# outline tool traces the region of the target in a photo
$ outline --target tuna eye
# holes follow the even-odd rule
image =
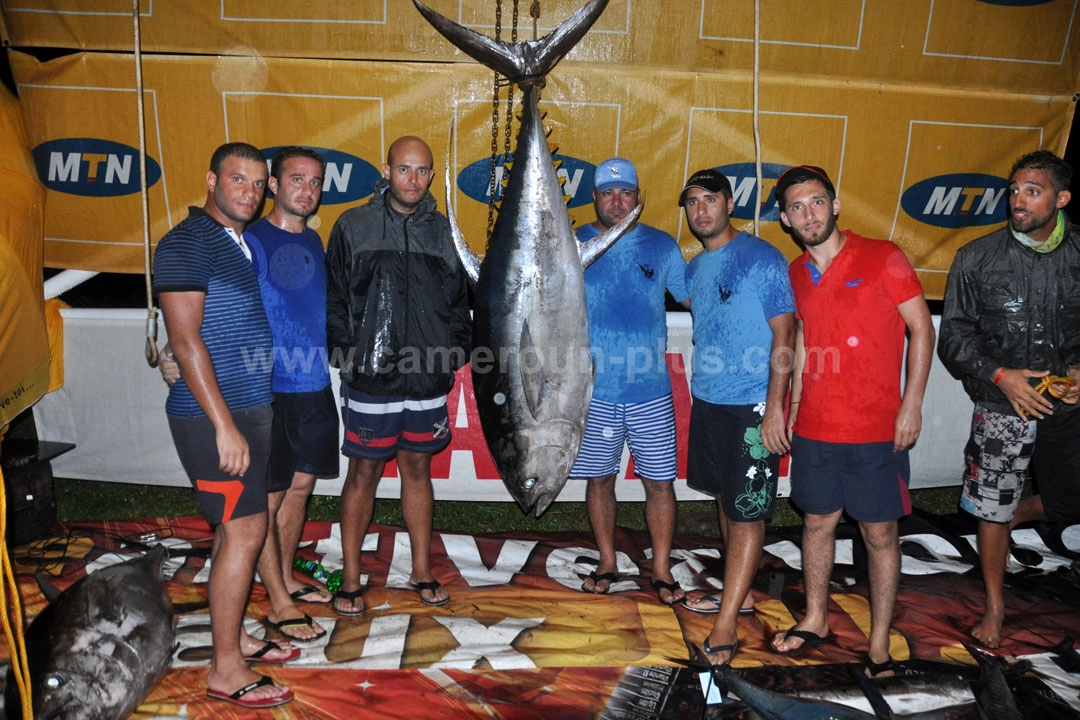
[[[531,489],[535,485],[536,479],[534,478],[528,478],[522,483],[523,487],[527,490]]]
[[[60,677],[53,675],[46,678],[45,683],[46,687],[51,690],[55,690],[59,688],[63,685],[63,681]]]

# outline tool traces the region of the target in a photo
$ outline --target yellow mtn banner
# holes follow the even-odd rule
[[[808,0],[797,4],[762,0],[758,121],[763,163],[760,234],[793,258],[799,250],[780,226],[772,192],[776,176],[791,164],[812,163],[826,168],[836,182],[843,208],[839,226],[900,243],[918,270],[929,297],[939,297],[955,249],[1005,220],[1005,177],[1015,156],[1040,147],[1063,153],[1072,119],[1080,58],[1077,0],[910,0]],[[155,241],[205,197],[204,173],[212,150],[225,141],[244,140],[267,151],[290,143],[321,149],[329,161],[323,204],[313,224],[325,240],[338,214],[369,196],[390,141],[405,133],[428,139],[438,164],[433,192],[444,206],[443,165],[447,156],[460,223],[475,250],[484,250],[492,138],[492,73],[450,48],[404,0],[289,3],[279,0],[143,0],[141,14],[151,236]],[[612,0],[601,19],[549,78],[542,101],[575,223],[591,222],[591,171],[602,159],[618,154],[635,161],[647,199],[644,221],[676,235],[687,257],[699,251],[676,205],[681,185],[694,170],[717,166],[731,178],[736,194],[735,225],[749,228],[756,200],[753,47],[753,4],[740,0],[680,2]],[[131,3],[113,0],[7,0],[2,16],[13,47],[54,46],[82,51],[44,64],[15,50],[10,54],[37,170],[48,191],[44,259],[47,266],[137,272],[143,268]],[[431,0],[430,7],[485,34],[494,34],[495,4],[478,0]],[[536,31],[542,35],[574,11],[583,0],[543,1]],[[519,37],[533,37],[527,3],[521,3]],[[502,37],[509,39],[511,2],[503,0]],[[1015,38],[1036,36],[1039,43],[1018,43]]]
[[[6,150],[0,154],[0,438],[4,428],[15,416],[34,403],[47,391],[49,384],[49,353],[42,297],[42,258],[43,188],[39,185],[30,159],[18,101],[0,87],[0,142]]]

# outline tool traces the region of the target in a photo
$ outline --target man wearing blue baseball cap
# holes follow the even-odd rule
[[[598,567],[583,580],[583,592],[604,593],[632,588],[631,583],[621,584],[615,542],[616,499],[615,483],[624,445],[628,443],[636,471],[646,490],[646,517],[653,553],[651,583],[661,603],[669,606],[683,599],[684,592],[672,575],[669,557],[675,528],[676,502],[672,483],[677,476],[676,445],[673,398],[666,360],[666,291],[684,305],[687,298],[684,280],[685,263],[677,244],[669,234],[641,223],[637,223],[585,271],[590,338],[596,365],[596,377],[582,447],[569,477],[587,479],[586,506],[599,551]],[[603,161],[596,169],[593,195],[596,221],[578,229],[577,236],[583,242],[614,226],[639,204],[640,194],[636,168],[629,160],[617,157]]]

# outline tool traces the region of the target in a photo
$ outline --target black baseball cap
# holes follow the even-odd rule
[[[703,189],[711,193],[719,193],[730,199],[733,195],[731,184],[726,176],[718,170],[710,168],[695,172],[687,181],[679,197],[678,205],[683,208],[688,189],[696,187]]]
[[[780,208],[784,210],[784,200],[787,189],[794,185],[810,181],[816,181],[821,182],[830,196],[835,198],[836,194],[835,189],[825,170],[817,166],[805,165],[791,166],[781,174],[775,183],[775,195]]]

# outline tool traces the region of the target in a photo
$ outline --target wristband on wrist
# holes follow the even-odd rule
[[[1002,367],[997,372],[992,380],[993,384],[998,385],[1000,381],[1004,376],[1006,372],[1006,368]]]

